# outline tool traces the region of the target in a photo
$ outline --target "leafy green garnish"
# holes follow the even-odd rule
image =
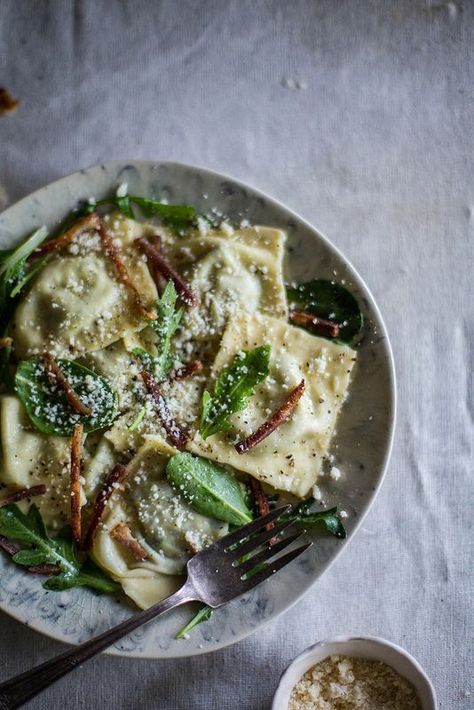
[[[329,280],[317,279],[294,287],[287,287],[287,294],[289,302],[304,311],[312,314],[321,318],[332,320],[339,325],[339,333],[338,340],[349,344],[359,332],[363,324],[363,316],[356,299],[345,287],[338,283]]]
[[[8,336],[9,323],[20,294],[31,279],[35,276],[48,260],[47,255],[27,265],[27,259],[47,237],[48,233],[44,226],[34,232],[23,244],[16,248],[0,251],[0,320],[1,326],[0,337]],[[0,349],[0,383],[10,389],[14,386],[10,364],[11,347],[5,347]]]
[[[127,427],[129,431],[136,431],[141,423],[146,413],[146,408],[144,405],[139,411],[137,415],[131,424]]]
[[[45,434],[72,435],[75,423],[82,422],[85,433],[106,427],[114,420],[117,414],[117,395],[104,378],[76,362],[58,358],[57,363],[81,401],[91,409],[92,415],[82,416],[74,411],[68,403],[61,388],[56,384],[52,384],[47,375],[45,365],[39,357],[19,362],[15,377],[15,389],[25,407],[29,417],[38,430]]]
[[[149,326],[154,330],[158,337],[156,345],[158,351],[158,355],[152,355],[142,348],[135,348],[131,351],[143,360],[145,368],[149,371],[156,377],[158,381],[161,381],[174,364],[174,358],[171,352],[171,340],[178,327],[184,312],[183,308],[176,310],[177,293],[173,282],[169,280],[161,298],[156,301],[155,308],[157,315],[156,319],[148,321]]]
[[[337,516],[337,507],[324,511],[310,512],[310,508],[314,504],[315,500],[311,497],[297,505],[287,514],[281,517],[282,520],[290,520],[309,526],[321,524],[325,527],[327,531],[336,537],[342,539],[346,538],[346,531],[338,514]]]
[[[179,630],[175,637],[177,639],[182,639],[191,631],[201,623],[210,619],[214,610],[206,605],[201,608],[189,622]]]
[[[99,593],[117,592],[121,587],[105,576],[96,566],[89,562],[81,564],[76,556],[68,529],[63,530],[57,538],[50,538],[46,531],[39,511],[33,503],[27,514],[22,513],[17,505],[11,505],[0,508],[0,534],[10,539],[30,545],[13,555],[12,560],[18,564],[26,566],[52,564],[59,566],[60,573],[49,578],[43,585],[48,590],[60,591],[80,586],[87,586]]]
[[[228,472],[213,462],[209,460],[195,456],[187,452],[182,452],[169,459],[166,469],[166,475],[171,484],[195,511],[209,517],[236,525],[244,525],[252,520],[252,515],[245,502],[241,488],[236,479]]]
[[[218,432],[230,429],[232,425],[229,420],[229,416],[241,410],[245,407],[247,400],[254,392],[255,386],[261,383],[269,374],[269,365],[271,349],[270,345],[262,345],[251,350],[238,353],[231,364],[220,372],[215,382],[212,393],[204,391],[202,399],[202,408],[200,430],[201,436],[205,439]]]
[[[94,211],[99,207],[112,205],[116,207],[126,216],[130,218],[135,218],[133,204],[139,207],[143,213],[145,217],[149,218],[155,216],[159,217],[163,224],[178,233],[190,227],[195,226],[197,217],[197,213],[194,207],[187,205],[172,205],[148,198],[130,195],[124,195],[120,196],[115,196],[97,201],[91,200],[84,205],[82,211],[87,214]]]
[[[15,304],[15,300],[24,286],[35,274],[44,263],[43,259],[41,264],[35,263],[28,269],[26,263],[28,258],[46,238],[48,233],[44,226],[34,232],[24,243],[15,249],[11,249],[0,251],[0,323],[5,324],[12,312]]]

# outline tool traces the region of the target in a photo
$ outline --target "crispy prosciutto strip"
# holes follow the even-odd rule
[[[172,444],[178,449],[183,449],[189,437],[188,432],[183,427],[179,426],[172,416],[169,410],[166,402],[154,377],[148,371],[142,371],[141,376],[144,383],[154,402],[156,411],[161,422]]]
[[[0,340],[0,348],[6,348],[11,347],[13,343],[13,339],[11,337],[5,336],[7,337],[1,337]]]
[[[117,464],[107,476],[101,488],[98,492],[95,500],[89,524],[81,545],[81,549],[87,551],[91,549],[96,532],[108,502],[115,490],[119,488],[128,475],[128,471],[124,466]]]
[[[267,515],[270,511],[268,499],[261,485],[260,481],[250,476],[249,481],[250,486],[255,503],[256,508],[259,516]],[[277,537],[274,537],[269,540],[269,546],[273,545],[277,541]],[[269,530],[274,527],[274,522],[271,522],[266,525],[266,529]]]
[[[305,381],[301,380],[297,387],[293,389],[285,403],[265,422],[253,433],[244,439],[239,441],[234,447],[239,454],[244,453],[258,444],[267,437],[291,415],[295,408],[305,389]]]
[[[204,366],[201,361],[196,359],[191,361],[175,372],[170,378],[171,381],[179,381],[187,378],[202,371]]]
[[[151,261],[148,265],[151,274],[156,286],[160,296],[162,295],[166,287],[168,281],[165,277],[156,267]],[[160,251],[162,246],[162,240],[160,234],[155,234],[147,238],[150,243],[155,246],[158,251]]]
[[[296,325],[302,326],[315,333],[322,336],[334,338],[338,337],[340,329],[339,325],[333,321],[317,317],[309,313],[300,311],[290,311],[289,317],[290,322]]]
[[[108,232],[102,220],[99,220],[97,230],[103,246],[106,255],[112,262],[120,280],[126,287],[132,295],[135,303],[138,309],[145,318],[154,320],[156,318],[156,314],[145,306],[138,291],[132,281],[119,251],[116,247]]]
[[[83,427],[81,423],[75,425],[71,439],[70,450],[70,479],[71,501],[71,519],[72,539],[77,546],[80,546],[82,538],[81,509],[81,454]]]
[[[35,257],[63,249],[76,237],[88,231],[97,230],[100,223],[100,218],[96,213],[92,213],[77,220],[73,226],[68,229],[65,233],[56,238],[42,243],[35,251],[33,255]]]
[[[50,383],[59,385],[63,390],[68,403],[75,412],[83,416],[89,416],[92,414],[92,410],[83,403],[67,379],[59,366],[50,353],[46,352],[42,355]]]
[[[19,490],[12,493],[1,499],[0,500],[0,507],[1,507],[27,499],[45,494],[46,490],[46,486],[43,484],[32,486],[32,487]]]
[[[59,566],[52,564],[44,563],[46,564],[24,567],[28,572],[36,574],[49,575],[58,574],[60,570]],[[13,557],[18,552],[22,549],[21,545],[0,535],[0,549],[4,550],[9,557]]]
[[[111,532],[111,537],[128,550],[129,550],[136,560],[144,560],[148,558],[149,554],[133,536],[128,526],[123,523],[119,523]]]
[[[156,247],[142,236],[135,241],[141,250],[147,257],[153,265],[152,274],[157,270],[167,280],[172,280],[178,293],[185,304],[191,307],[198,306],[198,299],[196,295],[185,281],[164,258]]]

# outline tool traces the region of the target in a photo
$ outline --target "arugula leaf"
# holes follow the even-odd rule
[[[15,249],[11,249],[0,251],[0,322],[5,323],[9,318],[15,305],[15,300],[24,286],[28,281],[39,269],[38,264],[34,264],[28,271],[26,266],[26,262],[31,253],[46,239],[48,232],[44,226],[37,230],[21,245]],[[31,269],[36,270],[31,275]]]
[[[213,609],[205,605],[200,609],[190,621],[177,632],[175,639],[181,639],[186,637],[188,633],[200,624],[210,619],[213,613]]]
[[[75,423],[82,422],[85,433],[106,427],[114,420],[117,414],[117,395],[104,378],[76,362],[59,358],[57,362],[69,382],[79,397],[92,411],[91,416],[82,416],[74,411],[68,403],[61,388],[51,383],[47,375],[45,365],[39,357],[19,362],[15,377],[15,389],[27,412],[29,417],[38,430],[45,434],[72,435]]]
[[[141,407],[138,413],[135,418],[129,426],[127,427],[129,431],[136,431],[141,423],[146,413],[146,407],[144,406],[142,407]]]
[[[31,254],[46,238],[48,234],[46,228],[42,227],[34,232],[23,244],[16,248],[0,251],[0,322],[2,326],[1,337],[6,337],[8,333],[9,323],[20,294],[29,281],[34,277],[45,264],[48,257],[41,258],[31,264],[27,264],[27,259]],[[12,374],[10,365],[11,347],[1,348],[0,355],[0,383],[10,390],[13,386]]]
[[[50,538],[47,534],[39,511],[33,503],[27,514],[22,513],[17,505],[11,505],[0,508],[0,534],[10,539],[26,543],[31,546],[21,550],[13,556],[12,560],[21,565],[29,566],[43,564],[53,564],[58,565],[61,571],[59,575],[52,576],[43,584],[44,588],[57,591],[79,586],[87,586],[100,593],[119,591],[119,585],[106,577],[98,568],[88,562],[81,565],[75,554],[70,535],[70,531],[67,527],[55,538]]]
[[[228,472],[210,460],[195,456],[187,452],[182,452],[169,459],[166,469],[167,478],[172,485],[195,511],[204,515],[236,525],[244,525],[252,520],[252,515],[245,502],[241,488],[236,479]]]
[[[148,198],[131,196],[130,200],[139,206],[146,217],[158,216],[164,224],[174,230],[179,232],[196,224],[197,213],[194,207],[186,205],[172,205],[164,203]]]
[[[310,498],[306,501],[304,501],[294,508],[288,514],[281,516],[281,520],[289,520],[297,522],[307,526],[322,524],[329,533],[340,539],[346,538],[346,531],[338,514],[337,516],[337,506],[326,511],[308,512],[308,508],[313,504],[314,498]]]
[[[148,321],[149,326],[153,329],[158,337],[157,346],[158,354],[154,356],[149,353],[143,348],[135,348],[131,351],[143,360],[146,369],[152,373],[159,381],[163,379],[174,363],[174,359],[171,353],[171,340],[178,327],[184,312],[183,308],[176,310],[176,302],[178,297],[173,281],[168,281],[162,297],[155,302],[155,308],[157,315],[156,319]]]
[[[79,569],[75,575],[71,575],[63,573],[49,577],[43,584],[44,588],[51,591],[64,591],[76,587],[87,587],[93,589],[97,594],[114,593],[120,591],[120,585],[109,578],[90,560],[86,560]]]
[[[138,206],[142,211],[145,217],[158,216],[163,223],[178,234],[190,227],[195,226],[197,217],[197,213],[194,207],[187,205],[177,205],[164,203],[154,199],[130,195],[123,195],[121,196],[115,196],[97,201],[92,200],[83,205],[82,212],[87,214],[93,212],[99,207],[113,205],[119,209],[124,215],[130,218],[134,218],[132,203]]]
[[[232,426],[229,420],[229,416],[241,410],[245,407],[247,400],[254,392],[254,388],[268,376],[271,347],[267,345],[262,345],[251,350],[238,353],[231,364],[220,372],[214,384],[213,392],[204,391],[202,398],[201,422],[199,432],[204,439],[218,432],[229,430]]]
[[[356,299],[345,287],[338,283],[329,280],[317,279],[299,285],[295,287],[287,286],[287,294],[289,302],[305,311],[321,318],[332,320],[338,323],[340,329],[338,338],[339,342],[350,343],[361,329],[363,324],[363,316]]]

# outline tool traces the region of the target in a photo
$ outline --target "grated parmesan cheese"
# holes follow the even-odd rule
[[[421,710],[421,703],[412,685],[388,665],[380,661],[343,656],[330,656],[308,670],[294,687],[289,700],[288,710]]]

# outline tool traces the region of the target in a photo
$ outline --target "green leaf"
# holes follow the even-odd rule
[[[361,329],[363,322],[363,316],[356,299],[345,287],[338,283],[329,280],[318,279],[293,287],[287,287],[287,294],[289,302],[301,310],[322,318],[331,320],[339,324],[340,329],[338,340],[347,343],[351,342]]]
[[[99,592],[113,592],[119,590],[119,585],[109,579],[94,565],[88,561],[81,565],[74,551],[69,528],[64,528],[56,538],[50,538],[47,534],[38,509],[33,503],[26,515],[15,505],[11,505],[0,508],[0,535],[19,542],[24,542],[32,546],[16,552],[12,559],[19,564],[29,566],[46,563],[58,565],[61,571],[59,575],[52,576],[43,584],[44,588],[57,591],[79,586],[87,586]]]
[[[24,286],[30,278],[26,263],[28,258],[46,238],[48,233],[44,226],[34,232],[24,243],[15,249],[11,249],[0,251],[0,320],[4,325],[10,317],[16,303],[16,298]],[[33,264],[32,268],[36,269],[35,274],[37,271],[37,265]]]
[[[154,372],[154,356],[149,353],[148,351],[143,348],[139,347],[131,348],[131,353],[142,360],[142,362],[144,369],[150,372]]]
[[[51,591],[64,591],[76,587],[87,587],[92,589],[99,594],[119,592],[121,588],[119,584],[104,575],[105,574],[88,559],[82,566],[76,575],[68,575],[67,573],[51,576],[42,586]]]
[[[338,514],[337,516],[337,507],[325,511],[307,512],[308,509],[313,503],[315,499],[311,498],[297,506],[287,514],[281,517],[282,520],[291,520],[300,523],[305,526],[320,525],[322,524],[328,532],[338,538],[342,539],[346,538],[346,531]]]
[[[130,196],[131,201],[138,205],[141,209],[146,217],[158,216],[165,225],[177,232],[180,232],[196,224],[197,213],[194,207],[186,205],[172,205],[164,203],[148,198]]]
[[[14,556],[13,554],[12,559],[15,563],[26,566],[32,566],[44,564],[46,561],[45,554],[43,551],[32,548],[29,548],[18,551]]]
[[[157,335],[158,339],[157,345],[158,351],[158,355],[154,357],[154,373],[158,380],[162,379],[172,366],[173,362],[171,355],[171,340],[177,329],[182,318],[184,312],[183,308],[176,310],[176,303],[178,296],[173,282],[169,280],[161,298],[156,301],[155,306],[157,317],[155,320],[150,321],[150,325]]]
[[[271,349],[270,345],[262,345],[251,350],[238,353],[231,364],[220,372],[216,379],[212,393],[207,391],[203,392],[200,431],[201,436],[205,439],[218,432],[230,429],[232,425],[229,420],[230,415],[242,410],[245,406],[249,397],[254,393],[255,386],[263,382],[268,375]]]
[[[136,431],[138,428],[144,417],[146,413],[146,408],[144,405],[139,411],[137,415],[131,424],[127,427],[129,431]]]
[[[176,303],[178,296],[173,282],[169,280],[161,298],[156,301],[155,308],[157,315],[156,319],[148,321],[149,325],[155,332],[158,337],[156,347],[158,351],[157,355],[152,355],[142,348],[135,348],[131,351],[143,360],[145,368],[151,372],[160,382],[163,379],[174,363],[174,359],[171,353],[171,344],[172,338],[176,331],[182,318],[184,312],[183,308],[176,310]]]
[[[169,459],[166,469],[166,475],[171,484],[195,511],[209,517],[236,525],[244,525],[252,520],[252,515],[245,502],[240,485],[231,474],[210,460],[195,456],[187,452],[182,452]]]
[[[135,215],[131,203],[130,196],[126,195],[122,196],[116,196],[116,202],[117,206],[122,213],[130,219],[134,219]]]
[[[17,283],[11,292],[11,297],[14,298],[19,295],[24,288],[42,269],[51,258],[51,255],[47,254],[35,260],[32,265],[28,268],[23,277]]]
[[[61,388],[51,383],[47,375],[45,365],[39,357],[19,362],[15,377],[15,389],[25,407],[29,417],[38,430],[46,434],[71,435],[76,423],[81,422],[86,433],[109,426],[117,415],[117,395],[105,379],[78,363],[64,359],[57,359],[58,365],[82,402],[91,408],[92,412],[90,416],[79,415],[70,407]]]
[[[200,624],[210,619],[213,613],[213,609],[207,606],[203,606],[188,623],[179,630],[174,639],[182,639],[186,637],[188,633]]]
[[[123,196],[115,196],[97,201],[90,201],[84,204],[81,210],[84,215],[90,213],[102,206],[108,206],[112,205],[116,207],[126,216],[130,218],[134,218],[132,203],[138,206],[147,218],[157,216],[167,226],[178,234],[191,227],[196,225],[197,213],[194,207],[186,205],[172,205],[148,198],[130,195]]]

